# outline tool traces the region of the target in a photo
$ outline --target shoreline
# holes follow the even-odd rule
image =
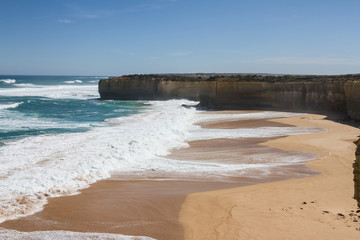
[[[346,125],[327,120],[321,115],[308,114],[304,116],[276,119],[271,120],[280,123],[306,127],[327,128],[326,132],[288,136],[268,141],[262,145],[269,146],[285,150],[299,150],[318,154],[317,158],[304,164],[310,168],[321,171],[320,175],[315,176],[247,186],[237,188],[208,192],[191,194],[187,196],[182,206],[179,216],[185,230],[185,239],[355,239],[360,238],[360,214],[354,214],[357,210],[356,202],[353,198],[354,187],[353,183],[352,164],[355,158],[354,154],[355,146],[352,142],[359,134],[359,129]]]
[[[290,175],[295,172],[303,172],[308,175],[316,174],[302,163],[293,168],[283,169],[287,171],[286,177],[279,175],[260,180],[243,177],[235,179],[233,183],[218,183],[199,180],[190,182],[178,180],[166,181],[153,181],[156,179],[138,180],[133,181],[107,180],[100,181],[81,191],[79,195],[51,198],[42,211],[34,215],[16,220],[3,223],[2,226],[23,231],[66,230],[85,232],[98,232],[148,236],[160,239],[184,239],[182,223],[185,227],[185,239],[192,239],[183,214],[189,197],[200,194],[205,191],[210,191],[214,193],[245,187],[250,184],[262,185],[264,182],[279,183],[295,177]],[[191,156],[204,154],[202,150],[226,147],[225,150],[235,155],[239,153],[239,144],[244,144],[233,139],[224,140],[210,140],[190,142],[190,148],[171,151],[173,156]],[[236,120],[220,121],[216,123],[205,123],[204,126],[218,128],[237,128],[243,123],[242,127],[275,126],[294,126],[291,122],[284,121],[280,119],[246,120]],[[284,146],[271,146],[275,141],[288,138],[290,136],[273,139],[269,141],[259,140],[252,143],[248,139],[248,144],[263,148],[267,151],[274,148],[280,150]],[[134,218],[134,215],[143,215],[140,219]],[[292,149],[283,150],[301,150],[296,147]],[[313,134],[301,134],[308,137]],[[193,239],[207,239],[201,237]],[[306,117],[319,115],[306,115]]]

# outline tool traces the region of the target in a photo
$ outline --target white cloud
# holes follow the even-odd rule
[[[73,21],[69,19],[58,19],[59,24],[60,23],[63,23],[68,24],[73,23]]]

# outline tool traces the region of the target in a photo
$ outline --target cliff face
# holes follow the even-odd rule
[[[360,78],[357,80],[350,80],[345,82],[344,87],[346,97],[347,109],[348,114],[350,118],[355,120],[360,121]]]
[[[358,140],[354,142],[357,146],[357,148],[355,154],[356,159],[353,165],[354,181],[354,186],[355,190],[354,195],[354,197],[357,201],[359,209],[360,207],[360,137]]]
[[[175,75],[133,75],[107,79],[99,81],[99,92],[102,99],[143,100],[188,99],[200,102],[201,107],[216,109],[257,109],[268,110],[272,109],[305,112],[313,112],[322,113],[342,118],[349,117],[360,122],[360,75],[330,76],[257,76],[253,75],[249,76],[240,75],[236,76],[212,76],[203,78],[199,77]]]

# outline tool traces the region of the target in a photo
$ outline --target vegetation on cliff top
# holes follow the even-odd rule
[[[143,80],[166,81],[184,81],[182,82],[191,81],[189,82],[198,81],[213,81],[236,82],[299,82],[344,82],[348,80],[360,80],[360,74],[336,75],[281,75],[259,74],[226,74],[204,73],[196,73],[192,74],[142,74],[126,75],[118,77],[108,78],[114,80],[120,79],[135,80]]]

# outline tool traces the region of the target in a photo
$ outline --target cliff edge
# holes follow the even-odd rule
[[[188,74],[184,75],[176,74],[160,75],[151,74],[147,75],[128,75],[99,80],[99,92],[102,99],[137,100],[189,99],[200,102],[199,106],[210,109],[245,109],[276,110],[321,113],[334,118],[360,120],[360,75],[313,76],[291,75],[276,76],[268,75],[225,75],[203,74]]]

